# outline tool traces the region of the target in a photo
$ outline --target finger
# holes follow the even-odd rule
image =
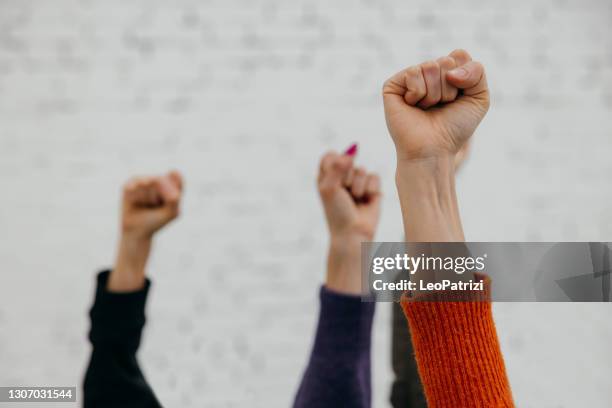
[[[344,155],[353,156],[354,156],[357,154],[358,150],[358,144],[356,143],[354,143],[348,147],[344,152]]]
[[[405,71],[404,76],[404,81],[405,91],[403,96],[406,103],[412,106],[414,106],[425,97],[427,89],[421,68],[418,66],[412,66]]]
[[[383,85],[383,96],[390,96],[403,98],[406,91],[406,78],[405,80],[406,73],[406,69],[398,72],[385,81]]]
[[[128,201],[130,205],[146,205],[148,202],[148,198],[146,190],[146,188],[141,185],[137,185],[134,190],[129,200]]]
[[[441,94],[441,102],[449,102],[454,101],[458,93],[457,88],[451,84],[446,80],[446,75],[448,71],[450,71],[456,67],[455,60],[449,56],[438,58],[437,62],[440,67]]]
[[[353,167],[351,167],[344,177],[343,184],[344,186],[349,187],[351,186],[354,178],[354,174],[355,170]]]
[[[183,178],[180,172],[176,170],[173,170],[168,173],[168,175],[170,178],[174,183],[179,190],[180,191],[184,190],[183,189]]]
[[[381,185],[379,176],[376,174],[370,174],[367,178],[366,189],[366,193],[369,197],[373,197],[379,195],[380,193]]]
[[[450,57],[454,59],[456,66],[461,66],[467,64],[468,62],[472,61],[472,59],[470,55],[466,50],[460,49],[456,49],[449,54]]]
[[[380,203],[382,195],[381,192],[381,184],[379,176],[375,174],[369,174],[367,179],[366,194],[366,199],[367,205],[366,210],[374,214],[379,214],[380,208]]]
[[[149,188],[152,178],[150,177],[136,177],[131,180],[126,187],[126,199],[130,204],[137,205],[149,205],[151,201],[150,193]]]
[[[346,149],[343,154],[352,157],[356,156],[356,155],[358,151],[358,143],[354,143]],[[343,185],[348,186],[352,183],[352,179],[354,171],[353,167],[351,166],[348,171],[345,175],[343,179]]]
[[[320,162],[319,176],[320,178],[344,176],[351,169],[353,161],[353,157],[348,155],[341,155],[335,152],[331,151],[323,156]]]
[[[152,209],[150,211],[150,215],[151,219],[154,219],[161,223],[160,227],[166,224],[177,217],[180,211],[179,207],[176,203],[171,205],[166,205]]]
[[[350,187],[353,197],[358,198],[362,198],[366,191],[367,173],[364,168],[360,167],[355,169],[354,178]]]
[[[440,102],[441,98],[440,66],[435,62],[426,62],[421,65],[421,68],[427,89],[426,94],[418,104],[418,106],[424,109],[434,106]]]
[[[401,98],[409,105],[414,106],[426,95],[426,86],[420,66],[412,66],[397,73],[387,80],[383,87],[383,95],[388,96],[392,96],[396,98]]]
[[[488,89],[484,68],[481,63],[475,61],[471,61],[452,70],[447,73],[447,81],[458,88],[463,90],[463,95],[473,96],[487,91]]]
[[[156,177],[155,184],[155,191],[161,198],[164,204],[168,204],[172,205],[178,203],[180,196],[180,191],[178,187],[170,175]]]
[[[143,195],[142,197],[142,192],[139,187],[140,180],[136,178],[131,178],[123,187],[122,204],[124,211],[136,206],[140,205],[137,203],[145,201]]]
[[[322,194],[330,193],[341,187],[344,179],[352,166],[353,160],[353,156],[341,155],[335,152],[328,152],[321,160],[318,180],[319,184],[319,189]]]
[[[151,206],[157,206],[162,205],[163,199],[157,186],[157,178],[152,178],[147,184],[144,190],[146,193],[146,205]]]
[[[125,201],[133,201],[136,194],[137,188],[136,189],[137,183],[137,179],[133,178],[132,178],[125,183],[123,187],[123,197]]]

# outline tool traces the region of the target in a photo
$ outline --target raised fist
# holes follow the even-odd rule
[[[121,224],[121,235],[115,265],[110,275],[107,285],[107,289],[113,292],[128,292],[141,289],[145,282],[145,269],[151,249],[153,234],[178,216],[182,189],[182,176],[174,170],[166,175],[156,176],[136,177],[127,182],[123,190]]]
[[[154,233],[178,216],[182,189],[182,177],[178,172],[173,171],[165,175],[159,176],[136,177],[127,182],[123,190],[122,213],[122,234],[147,239],[152,237]]]
[[[378,176],[367,172],[363,167],[353,167],[353,158],[356,151],[356,145],[353,145],[346,153],[342,154],[331,152],[325,154],[321,160],[318,178],[318,188],[325,212],[328,226],[332,239],[340,239],[347,240],[355,238],[357,242],[372,240],[378,223],[380,210],[380,180]]]
[[[328,289],[345,294],[358,295],[362,293],[361,280],[361,242],[373,240],[379,220],[381,195],[380,190],[380,180],[377,175],[369,173],[362,167],[354,167],[353,159],[358,147],[354,144],[343,154],[332,152],[325,154],[321,160],[318,178],[318,189],[322,201],[331,238],[327,266],[327,273],[325,285]]]
[[[398,160],[422,159],[442,155],[455,155],[463,148],[488,110],[490,101],[484,68],[480,63],[473,61],[465,50],[455,50],[448,56],[407,68],[391,77],[383,86],[383,96],[386,122],[396,147]]]

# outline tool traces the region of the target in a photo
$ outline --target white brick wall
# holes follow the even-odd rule
[[[353,141],[361,142],[360,161],[383,174],[386,197],[379,240],[395,240],[402,236],[393,180],[393,148],[385,128],[379,92],[383,79],[401,67],[463,47],[486,64],[494,97],[492,110],[479,130],[472,156],[460,179],[461,206],[468,240],[612,240],[610,157],[612,150],[612,5],[606,0],[507,1],[476,0],[427,2],[401,1],[136,1],[0,0],[0,310],[0,385],[25,384],[80,385],[89,350],[85,338],[95,270],[113,261],[119,184],[129,175],[180,168],[188,179],[183,218],[160,236],[150,270],[155,282],[149,305],[149,323],[140,359],[158,395],[167,407],[289,406],[310,349],[317,312],[316,294],[324,272],[325,230],[313,183],[318,157],[327,148],[341,149]],[[520,407],[610,407],[612,321],[609,305],[496,304],[496,317],[516,399]],[[386,406],[390,377],[388,307],[378,307],[375,331],[375,406]]]

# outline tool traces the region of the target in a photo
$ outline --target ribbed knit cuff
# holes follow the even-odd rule
[[[102,346],[125,349],[135,351],[140,343],[141,334],[145,321],[145,305],[150,285],[150,281],[146,279],[144,288],[135,292],[120,293],[108,292],[107,283],[110,271],[106,270],[99,273],[97,277],[97,284],[95,300],[90,312],[91,326],[89,337],[93,345],[97,347]]]
[[[485,282],[486,288],[484,292],[466,292],[464,301],[441,301],[449,295],[454,299],[457,294],[434,293],[418,296],[416,300],[403,297],[401,304],[410,325],[412,339],[421,378],[427,398],[429,407],[513,407],[512,397],[499,344],[493,319],[490,301],[486,301],[490,293],[490,279],[486,278]],[[469,296],[473,296],[475,301],[467,301]]]
[[[313,351],[313,356],[356,353],[369,352],[371,339],[371,330],[375,306],[375,302],[363,302],[361,297],[342,294],[330,290],[322,286],[320,292],[320,300],[321,308],[315,343]]]

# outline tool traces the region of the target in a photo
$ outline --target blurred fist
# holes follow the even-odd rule
[[[357,150],[355,144],[344,155],[333,152],[326,153],[321,160],[318,178],[318,188],[325,212],[328,226],[332,238],[348,239],[357,237],[359,241],[373,239],[379,219],[380,207],[380,180],[378,176],[367,172],[363,167],[353,167],[353,156]]]
[[[178,172],[173,171],[165,175],[138,177],[132,179],[126,183],[123,190],[122,213],[122,230],[123,234],[131,237],[148,239],[152,237],[154,233],[173,220],[179,215],[179,207],[182,191],[182,177]]]
[[[407,68],[391,77],[383,86],[383,96],[386,122],[396,147],[398,159],[418,159],[445,154],[456,154],[464,147],[489,108],[489,95],[484,68],[480,63],[473,61],[465,50],[455,50],[448,56]]]

